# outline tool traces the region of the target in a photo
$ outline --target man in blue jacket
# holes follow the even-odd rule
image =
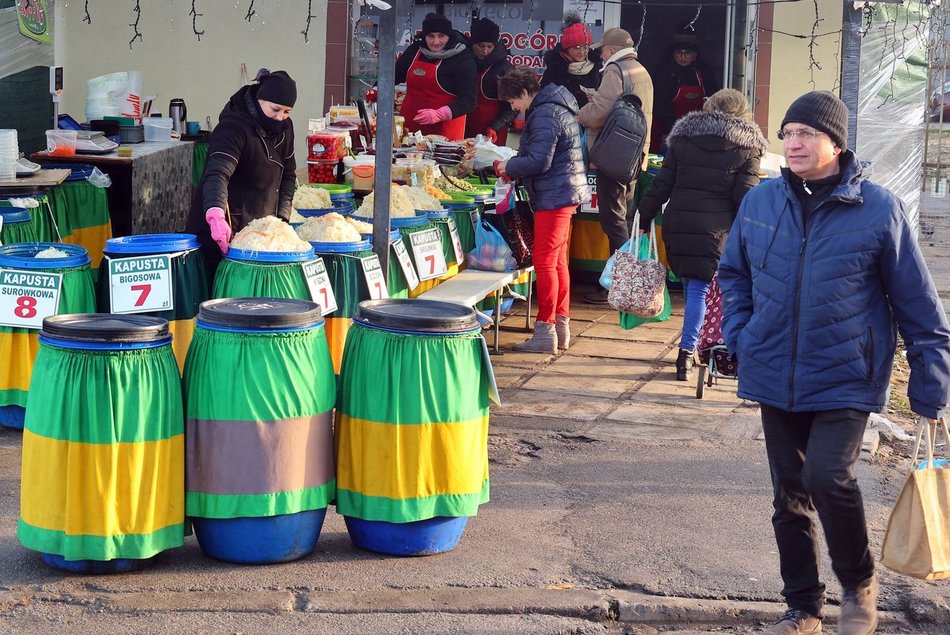
[[[869,413],[884,410],[898,331],[903,339],[911,372],[907,391],[913,412],[932,420],[944,416],[950,394],[950,327],[900,199],[866,179],[853,152],[847,149],[848,112],[844,103],[828,91],[813,91],[791,103],[779,132],[788,166],[781,176],[752,189],[742,202],[720,263],[719,278],[724,295],[723,327],[727,348],[738,356],[739,396],[761,404],[761,415],[774,492],[773,522],[788,609],[781,621],[765,632],[774,634],[820,633],[825,586],[819,579],[815,511],[822,523],[833,569],[843,588],[838,634],[871,634],[877,625],[877,587],[861,495],[854,474]]]

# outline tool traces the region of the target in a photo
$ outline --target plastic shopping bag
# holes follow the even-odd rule
[[[516,269],[517,264],[514,259],[511,249],[497,229],[485,222],[478,222],[475,226],[475,249],[470,252],[467,257],[468,266],[474,269],[489,271],[512,271]]]
[[[599,279],[599,284],[606,289],[610,289],[615,258],[615,254],[612,254],[607,260],[603,271]],[[633,253],[638,240],[634,237],[629,239],[622,245],[618,251],[623,251]]]
[[[499,215],[503,215],[515,207],[517,199],[514,184],[511,182],[500,178],[495,184],[494,189],[495,213]]]

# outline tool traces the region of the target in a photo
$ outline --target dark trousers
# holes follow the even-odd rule
[[[612,180],[603,174],[598,173],[596,187],[599,219],[603,229],[608,238],[611,255],[630,238],[631,227],[635,211],[634,196],[636,181],[627,184]]]
[[[859,457],[869,413],[848,409],[803,413],[794,413],[763,405],[761,413],[774,494],[774,512],[772,520],[777,544],[784,587],[782,593],[789,607],[820,617],[825,588],[819,577],[819,559],[817,529],[814,519],[816,510],[824,532],[833,570],[844,588],[855,588],[874,574],[874,561],[870,552],[862,496],[854,475],[854,467]]]

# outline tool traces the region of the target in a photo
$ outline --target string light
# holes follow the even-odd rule
[[[248,7],[247,12],[244,19],[250,24],[252,18],[256,13],[254,6],[255,0],[251,0]]]
[[[141,13],[140,0],[136,0],[133,11],[136,15],[134,23],[128,25],[132,27],[134,32],[132,37],[129,41],[129,47],[131,51],[133,48],[133,44],[136,39],[143,41],[142,33],[138,29]]]
[[[85,0],[84,6],[85,16],[82,21],[86,23],[91,25],[91,17],[89,11],[89,0]]]
[[[203,16],[203,14],[197,12],[196,8],[196,4],[197,0],[192,0],[192,6],[191,10],[189,14],[192,18],[192,25],[193,31],[197,38],[200,43],[201,37],[205,32],[204,30],[198,31],[196,24],[197,18]]]

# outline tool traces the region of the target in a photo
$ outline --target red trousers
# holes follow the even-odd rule
[[[550,210],[535,210],[534,225],[533,261],[537,279],[536,285],[538,302],[537,321],[554,323],[556,315],[569,316],[570,300],[570,278],[568,268],[568,243],[571,219],[576,210],[576,206]]]

